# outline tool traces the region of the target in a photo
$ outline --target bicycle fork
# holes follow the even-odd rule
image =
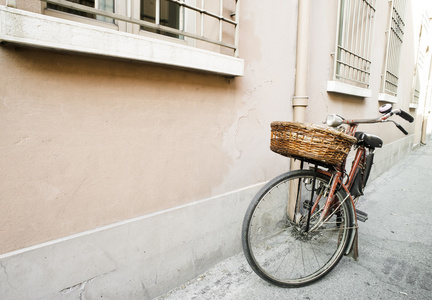
[[[325,189],[328,191],[324,191],[324,197],[327,192],[328,194],[327,199],[323,208],[320,214],[319,219],[311,229],[310,226],[310,221],[312,216],[317,208],[319,200],[322,195],[318,195],[313,204],[313,201],[315,193],[315,185],[316,175],[314,175],[312,186],[311,197],[307,219],[306,227],[304,232],[307,233],[316,229],[323,225],[337,210],[337,209],[330,213],[330,209],[334,202],[335,195],[338,183],[339,183],[342,176],[342,171],[337,171],[332,177],[330,181],[330,186]],[[314,174],[316,174],[317,170],[315,166],[315,170]],[[347,199],[343,199],[343,203]]]

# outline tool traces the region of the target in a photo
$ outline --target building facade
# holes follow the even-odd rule
[[[348,118],[377,117],[379,105],[388,103],[411,113],[417,120],[413,123],[400,122],[410,134],[406,137],[391,124],[366,125],[361,129],[382,137],[385,146],[377,151],[373,177],[378,176],[430,137],[431,79],[431,42],[430,11],[411,0],[258,1],[138,0],[0,0],[0,162],[1,169],[0,220],[0,294],[6,299],[51,299],[100,298],[151,299],[200,274],[217,262],[239,252],[242,217],[253,196],[266,181],[289,169],[289,160],[269,151],[270,122],[296,120],[293,110],[299,108],[305,122],[321,124],[327,114],[336,113]]]

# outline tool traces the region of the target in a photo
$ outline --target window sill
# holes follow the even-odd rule
[[[0,6],[0,42],[7,42],[29,46],[91,54],[153,63],[209,72],[230,76],[244,76],[244,60],[237,58],[153,38],[115,31],[101,27],[94,26],[11,8]]]
[[[378,100],[380,101],[392,103],[398,103],[398,98],[385,93],[379,93]]]
[[[350,95],[361,97],[368,98],[372,96],[372,90],[355,86],[348,84],[336,81],[328,81],[327,84],[327,90],[328,92],[332,92]]]

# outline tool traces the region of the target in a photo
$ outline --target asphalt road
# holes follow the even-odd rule
[[[248,265],[242,253],[222,262],[195,279],[158,298],[158,300],[189,299],[220,299],[231,300],[245,299],[249,300],[258,299],[414,299],[432,299],[432,141],[426,146],[422,146],[413,151],[410,155],[368,185],[364,195],[360,200],[358,208],[368,213],[369,219],[364,223],[359,223],[359,257],[357,261],[350,257],[344,257],[334,270],[321,280],[307,287],[291,289],[280,288],[269,284],[259,278]]]

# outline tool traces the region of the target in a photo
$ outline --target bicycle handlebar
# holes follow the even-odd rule
[[[342,123],[347,124],[358,124],[365,123],[363,124],[370,123],[378,123],[390,121],[391,120],[386,120],[389,118],[393,115],[395,114],[406,120],[411,123],[414,121],[414,118],[408,113],[404,111],[399,109],[395,109],[382,116],[377,118],[367,119],[357,119],[347,120],[342,118]]]
[[[402,131],[406,136],[408,133],[401,125],[394,121],[389,119],[392,115],[396,114],[407,121],[411,123],[414,121],[414,118],[408,113],[400,109],[396,109],[391,111],[387,111],[387,113],[380,117],[371,119],[357,119],[347,120],[337,115],[332,115],[328,116],[327,123],[329,126],[334,127],[344,124],[350,125],[352,127],[357,127],[358,124],[367,124],[387,122],[391,122],[395,124],[398,129]]]
[[[398,111],[400,112],[395,112],[395,114],[399,115],[401,117],[411,123],[414,121],[414,118],[408,113],[404,111],[399,109]]]

